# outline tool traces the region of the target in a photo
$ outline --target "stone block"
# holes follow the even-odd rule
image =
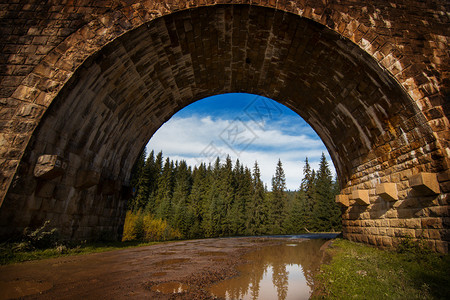
[[[394,236],[394,228],[386,228],[386,235],[392,237]]]
[[[352,199],[356,201],[358,204],[363,205],[368,205],[370,204],[369,197],[369,191],[367,190],[355,190],[353,191],[352,192]]]
[[[387,211],[385,215],[386,217],[387,218],[398,218],[398,214],[397,210],[393,209],[391,209]]]
[[[402,224],[400,219],[392,219],[391,221],[390,219],[389,226],[392,227],[402,227]]]
[[[368,229],[368,233],[372,235],[378,235],[379,233],[379,232],[378,228],[374,227],[370,227],[372,228],[366,228]]]
[[[448,253],[448,241],[444,241],[436,240],[435,243],[435,249],[437,252],[445,254]]]
[[[422,228],[436,229],[440,229],[443,228],[442,219],[440,218],[421,218]]]
[[[376,186],[376,194],[384,199],[388,201],[394,201],[398,200],[398,194],[397,187],[395,183],[381,183]]]
[[[34,176],[40,179],[50,180],[58,177],[64,174],[67,165],[62,158],[56,155],[40,155],[34,169]]]
[[[430,239],[441,240],[441,229],[428,229],[428,236]]]
[[[90,216],[88,222],[88,226],[96,226],[98,224],[99,218],[98,216]]]
[[[411,219],[405,220],[405,224],[407,228],[413,228],[417,229],[421,228],[421,219],[417,218],[415,218]]]
[[[115,193],[115,192],[119,190],[117,187],[117,183],[119,183],[115,180],[103,180],[101,184],[101,193],[104,195],[111,195]]]
[[[40,211],[47,212],[46,214],[47,216],[53,213],[54,210],[53,209],[55,205],[56,201],[55,199],[49,198],[43,198],[42,204],[40,208]],[[48,217],[49,220],[52,220],[50,219],[52,218]]]
[[[398,228],[394,228],[394,235],[397,237],[410,237],[414,238],[415,236],[415,230],[413,229]]]
[[[450,216],[450,206],[446,205],[442,205],[444,206],[437,206],[429,207],[429,216],[432,217],[446,217]]]
[[[37,184],[37,180],[33,177],[29,176],[31,177],[21,177],[15,178],[11,184],[9,191],[12,193],[19,195],[32,195],[35,191]]]
[[[388,237],[383,237],[385,236],[381,237],[381,241],[383,246],[386,247],[392,247],[392,238]]]
[[[348,195],[340,194],[338,195],[336,195],[335,201],[342,206],[347,207],[349,206],[349,199]]]
[[[409,178],[409,184],[413,189],[417,191],[423,195],[433,195],[438,194],[440,193],[439,184],[436,174],[432,173],[420,173],[415,175],[414,175]]]
[[[31,197],[33,198],[29,198],[26,205],[26,208],[30,210],[39,210],[41,208],[42,202],[43,199],[41,198]]]
[[[76,179],[75,188],[82,189],[87,189],[93,186],[98,184],[100,181],[100,173],[92,170],[79,170],[77,174]]]
[[[55,188],[56,184],[55,182],[47,181],[43,181],[45,182],[40,182],[37,184],[36,191],[35,193],[37,197],[47,198],[51,198],[53,195]]]
[[[367,235],[367,237],[366,235],[367,241],[369,244],[376,245],[376,240],[375,236],[371,235]]]

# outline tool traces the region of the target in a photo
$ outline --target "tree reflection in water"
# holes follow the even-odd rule
[[[217,297],[227,299],[249,299],[253,300],[260,299],[277,299],[281,300],[298,299],[309,299],[314,285],[313,279],[313,275],[320,265],[322,254],[320,247],[324,244],[325,240],[317,239],[312,239],[293,243],[291,242],[280,245],[264,247],[250,254],[245,258],[251,262],[238,268],[241,275],[238,277],[223,281],[213,286],[211,289],[212,294]]]

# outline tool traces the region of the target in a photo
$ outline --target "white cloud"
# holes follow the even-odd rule
[[[169,157],[174,160],[186,160],[189,165],[197,165],[201,162],[209,163],[214,161],[219,153],[224,157],[229,154],[233,161],[239,158],[240,162],[252,169],[256,159],[261,169],[262,179],[269,189],[271,188],[271,179],[274,173],[278,159],[281,159],[286,176],[287,188],[291,190],[299,189],[305,157],[309,159],[312,168],[318,170],[318,164],[322,151],[328,156],[327,150],[317,135],[313,135],[312,129],[304,123],[300,125],[292,122],[292,118],[288,121],[272,122],[261,127],[250,120],[231,120],[199,116],[181,117],[174,116],[153,135],[146,148],[158,152],[162,150],[165,157]],[[303,121],[299,117],[297,122]],[[296,135],[294,130],[299,130]]]

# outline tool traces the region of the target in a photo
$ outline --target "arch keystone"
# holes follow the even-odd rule
[[[381,183],[376,186],[376,194],[384,199],[388,201],[397,201],[398,199],[398,194],[397,187],[395,183]]]

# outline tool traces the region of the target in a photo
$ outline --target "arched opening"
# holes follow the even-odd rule
[[[129,196],[129,174],[137,155],[155,131],[177,111],[195,101],[213,95],[234,92],[245,92],[267,97],[287,106],[306,120],[320,136],[332,157],[344,195],[355,189],[366,189],[373,202],[369,207],[356,204],[343,215],[346,220],[363,219],[374,222],[391,210],[398,214],[402,209],[411,219],[423,206],[409,207],[382,201],[375,195],[375,185],[382,182],[393,182],[400,185],[399,200],[406,201],[409,196],[408,175],[425,171],[432,152],[436,149],[435,138],[417,106],[392,76],[368,54],[343,36],[311,20],[278,10],[246,5],[220,5],[177,12],[154,20],[122,35],[88,58],[76,72],[55,99],[40,123],[22,159],[15,179],[1,208],[2,236],[51,218],[68,238],[89,238],[103,231],[117,235],[121,230],[126,200]],[[36,166],[44,166],[41,173],[36,174]],[[45,165],[50,165],[54,168],[46,171]],[[360,226],[347,222],[346,226]],[[17,211],[26,211],[18,217]]]
[[[153,135],[134,167],[130,182],[135,194],[127,203],[128,210],[124,228],[123,240],[146,239],[166,239],[171,237],[198,238],[225,236],[297,234],[315,231],[337,232],[341,230],[341,210],[334,200],[339,189],[330,166],[330,161],[325,156],[327,150],[313,129],[292,110],[268,98],[249,94],[235,93],[213,96],[200,100],[180,110]],[[154,233],[156,222],[163,224],[159,233]]]
[[[306,157],[312,168],[317,170],[322,153],[325,154],[330,165],[334,177],[336,173],[326,148],[317,134],[300,116],[287,107],[267,98],[251,94],[241,93],[232,93],[217,95],[203,99],[187,106],[176,113],[154,133],[146,147],[147,154],[154,150],[156,156],[161,150],[165,157],[169,157],[175,161],[184,160],[190,167],[198,166],[202,163],[212,165],[218,156],[223,163],[228,155],[234,163],[238,159],[241,164],[251,168],[257,160],[261,173],[261,180],[271,189],[270,182],[279,158],[282,162],[286,176],[286,189],[292,191],[298,190],[302,176],[302,170]]]

